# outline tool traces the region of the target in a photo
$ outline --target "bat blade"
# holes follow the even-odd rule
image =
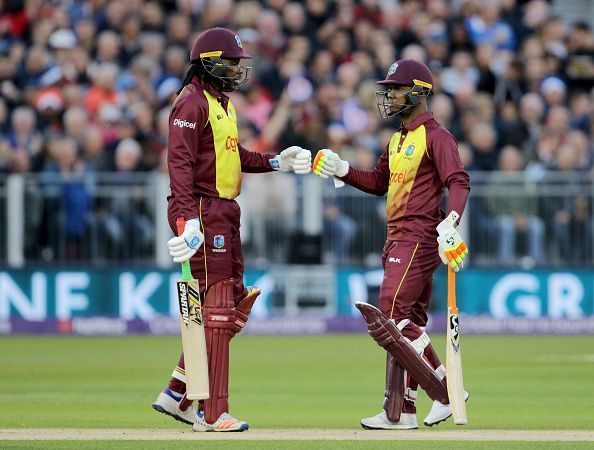
[[[180,310],[180,323],[186,375],[187,379],[186,386],[187,398],[193,400],[209,399],[209,385],[206,343],[198,281],[193,279],[177,281],[178,298]]]
[[[458,309],[456,305],[455,280],[455,272],[450,268],[448,268],[448,313],[446,359],[447,389],[455,425],[463,425],[467,423],[467,416],[464,395],[460,338]]]
[[[193,278],[189,260],[181,263],[182,269],[182,278],[177,283],[177,290],[180,313],[180,326],[186,375],[186,395],[189,400],[200,400],[209,398],[209,380],[207,350],[199,285],[198,280]],[[185,224],[184,217],[178,217],[176,221],[178,236],[183,235]]]

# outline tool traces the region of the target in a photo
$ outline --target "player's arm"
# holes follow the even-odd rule
[[[317,175],[323,178],[333,177],[358,189],[365,192],[376,195],[383,195],[387,192],[389,184],[389,170],[387,149],[379,158],[374,169],[370,171],[362,170],[351,166],[347,161],[343,160],[334,152],[328,149],[321,149],[317,154],[313,164],[312,171]],[[340,187],[340,184],[335,183],[336,187]]]
[[[194,183],[194,167],[196,163],[199,151],[199,136],[204,127],[207,112],[193,104],[194,96],[188,96],[178,100],[174,105],[169,116],[169,132],[167,161],[172,193],[181,216],[186,220],[198,217],[198,213],[193,193]]]
[[[274,170],[269,161],[277,155],[270,153],[261,153],[248,150],[240,144],[238,144],[242,172],[251,173],[260,173],[269,172]]]
[[[185,219],[184,232],[168,241],[169,252],[175,262],[183,262],[189,260],[204,241],[193,192],[194,184],[194,170],[199,150],[199,137],[206,121],[206,113],[199,105],[198,109],[190,96],[178,100],[172,109],[169,119],[168,153],[167,157],[171,188],[180,216]]]
[[[449,133],[444,130],[434,137],[428,146],[429,150],[429,156],[433,159],[442,183],[448,188],[448,200],[445,219],[437,226],[439,250],[440,257],[443,263],[447,265],[457,272],[464,267],[464,260],[468,253],[468,249],[456,227],[465,208],[470,189],[469,177],[464,168],[460,158],[455,138]]]
[[[433,160],[441,181],[448,190],[448,199],[446,213],[446,217],[454,210],[461,217],[465,208],[470,189],[470,180],[469,176],[465,170],[461,161],[456,140],[451,134],[444,130],[433,137],[428,146],[429,150],[429,155]]]

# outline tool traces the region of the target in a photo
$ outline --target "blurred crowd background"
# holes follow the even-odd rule
[[[165,173],[169,107],[184,76],[193,37],[201,30],[218,25],[237,31],[253,67],[252,80],[231,96],[238,112],[241,143],[250,150],[277,152],[292,144],[313,150],[329,147],[359,168],[370,169],[398,126],[398,119],[380,120],[375,101],[376,81],[384,78],[387,69],[396,59],[413,58],[425,62],[434,73],[434,94],[429,102],[438,120],[457,137],[461,157],[474,182],[467,227],[476,264],[592,264],[592,218],[594,42],[591,2],[550,2],[543,0],[338,0],[334,1],[128,0],[0,0],[0,187],[10,173],[26,175],[26,257],[42,261],[97,258],[130,260],[155,253],[155,213],[146,186],[155,174]],[[284,234],[299,232],[301,179],[275,174],[246,176],[241,202],[244,211],[245,241],[248,260],[288,260],[292,249],[282,248]],[[323,207],[325,239],[321,262],[377,264],[385,234],[384,199],[358,195],[347,187],[342,193],[329,192]],[[122,248],[123,236],[135,235],[134,248]],[[573,19],[559,15],[573,3]],[[111,189],[101,196],[98,179]],[[0,234],[8,228],[6,216]]]

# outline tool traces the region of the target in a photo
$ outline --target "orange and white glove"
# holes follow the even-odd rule
[[[346,176],[349,170],[349,163],[341,159],[338,154],[329,149],[323,149],[318,151],[312,166],[312,172],[322,178],[335,177],[342,177]],[[344,186],[344,181],[334,178],[335,187],[339,187]]]
[[[464,267],[464,260],[468,254],[468,249],[455,227],[456,222],[459,218],[459,214],[455,211],[451,211],[447,218],[441,222],[437,227],[438,236],[437,241],[439,245],[439,255],[443,263],[447,265],[457,272]]]

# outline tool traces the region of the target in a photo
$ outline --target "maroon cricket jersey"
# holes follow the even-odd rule
[[[235,199],[241,190],[241,172],[267,172],[273,170],[269,162],[276,155],[250,152],[238,143],[237,119],[234,106],[228,97],[207,84],[203,84],[195,77],[190,84],[186,85],[173,104],[169,118],[168,162],[171,193],[180,215],[188,220],[199,216],[196,198],[201,197]]]
[[[437,231],[436,226],[446,216],[439,206],[446,186],[449,192],[447,208],[447,214],[453,210],[462,215],[470,189],[469,177],[464,169],[459,155],[455,138],[440,124],[435,120],[432,112],[425,112],[407,126],[401,126],[391,139],[385,151],[380,157],[374,170],[366,171],[351,167],[343,181],[363,191],[378,195],[387,194],[387,240],[393,240],[436,244]]]

